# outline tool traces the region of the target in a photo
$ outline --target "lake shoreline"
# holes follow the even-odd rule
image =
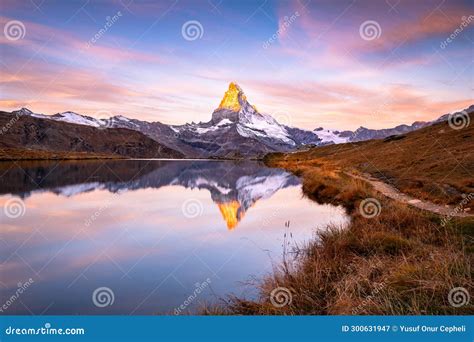
[[[318,203],[328,203],[344,206],[351,217],[350,226],[343,230],[330,226],[302,250],[294,261],[281,264],[274,273],[257,284],[260,294],[259,300],[251,301],[236,297],[226,298],[226,305],[205,307],[202,314],[259,315],[457,315],[474,313],[474,305],[468,304],[457,308],[449,304],[448,295],[456,285],[472,291],[473,287],[471,268],[473,246],[474,219],[453,217],[448,220],[442,216],[413,208],[406,204],[396,202],[380,194],[362,180],[349,177],[333,161],[322,158],[305,160],[303,155],[274,154],[267,157],[265,161],[266,165],[285,169],[300,177],[303,183],[303,194]],[[276,302],[278,290],[283,303]]]
[[[107,154],[97,154],[86,152],[49,151],[45,150],[29,149],[3,148],[0,152],[0,162],[25,161],[35,161],[74,160],[80,161],[83,160],[161,160],[177,160],[190,161],[194,160],[211,161],[263,161],[265,158],[235,158],[213,157],[199,158],[195,157],[185,158],[137,158],[132,156],[128,156]]]

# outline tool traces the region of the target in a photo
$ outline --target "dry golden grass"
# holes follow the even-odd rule
[[[460,130],[453,130],[446,122],[441,123],[407,134],[403,139],[386,141],[382,140],[375,140],[313,148],[308,151],[290,154],[274,154],[267,157],[266,162],[273,166],[278,166],[293,170],[318,165],[332,165],[342,169],[370,174],[414,197],[431,201],[435,203],[456,205],[462,201],[462,194],[474,193],[474,115],[471,114],[471,125]],[[474,201],[470,201],[466,207],[474,209]]]
[[[305,163],[286,164],[290,170],[302,177],[304,194],[321,203],[343,204],[351,216],[351,224],[344,229],[329,226],[326,231],[319,233],[318,239],[307,245],[293,262],[286,262],[271,276],[263,280],[259,286],[260,296],[255,302],[233,297],[224,306],[208,307],[203,310],[205,314],[284,315],[307,315],[370,314],[393,315],[430,314],[474,314],[474,303],[457,308],[448,303],[448,293],[454,287],[462,286],[473,294],[472,265],[474,229],[474,219],[453,219],[446,225],[441,225],[440,217],[392,201],[378,195],[364,182],[350,178],[341,173],[328,162],[312,161],[310,166]],[[381,213],[373,218],[367,218],[361,215],[358,204],[367,197],[376,198],[381,204]],[[271,292],[279,286],[291,290],[292,302],[282,307],[275,307],[271,301]]]
[[[49,151],[33,149],[0,148],[0,161],[37,160],[76,160],[99,159],[119,159],[126,158],[118,155],[114,155],[98,154],[86,152],[71,152]]]

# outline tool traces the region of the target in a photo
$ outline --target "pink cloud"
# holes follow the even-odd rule
[[[52,57],[70,60],[80,55],[91,61],[98,59],[111,63],[126,62],[130,62],[165,63],[165,58],[154,53],[154,54],[128,49],[127,46],[117,47],[105,46],[101,40],[91,43],[90,41],[95,34],[88,38],[88,40],[82,39],[68,32],[54,28],[28,21],[22,21],[26,31],[25,38],[18,40],[10,40],[3,36],[0,36],[0,45],[8,45],[15,48],[24,48],[40,54],[44,54]],[[0,16],[0,26],[4,27],[6,23],[13,19]],[[106,33],[102,38],[104,39],[110,33]]]
[[[318,126],[323,126],[342,129],[354,129],[361,125],[371,128],[382,128],[420,120],[432,120],[445,113],[467,107],[473,103],[469,98],[455,98],[448,100],[438,98],[433,96],[426,91],[407,84],[392,84],[369,87],[363,87],[348,83],[334,83],[300,82],[299,86],[281,82],[263,82],[247,80],[249,87],[255,91],[254,95],[246,94],[251,102],[254,97],[253,104],[269,113],[283,111],[291,115],[293,124],[305,128],[314,128]],[[265,102],[259,103],[262,98]]]
[[[321,8],[321,3],[309,2],[306,8],[300,0],[282,5],[278,13],[289,13],[296,10],[301,14],[287,30],[287,34],[295,39],[281,39],[281,48],[280,52],[306,59],[310,63],[333,67],[355,66],[354,59],[358,60],[362,56],[375,52],[389,52],[401,46],[432,37],[446,37],[459,27],[463,17],[469,16],[473,10],[469,7],[447,3],[424,3],[402,2],[399,7],[408,6],[403,10],[410,14],[403,17],[391,14],[385,9],[372,13],[371,7],[387,7],[385,3],[369,4],[363,1],[352,6],[338,7],[337,16],[333,13],[327,13]],[[360,36],[359,30],[361,25],[369,19],[374,20],[380,25],[380,35],[377,39],[365,40]],[[426,63],[428,59],[419,56],[405,58],[397,61],[392,58],[390,66],[396,66],[409,64]]]

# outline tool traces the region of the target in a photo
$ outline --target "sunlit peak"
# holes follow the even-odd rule
[[[242,102],[246,101],[246,98],[241,88],[235,83],[231,82],[228,89],[225,94],[218,108],[219,109],[229,109],[233,111],[240,111]]]

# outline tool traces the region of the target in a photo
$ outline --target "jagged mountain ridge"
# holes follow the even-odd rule
[[[170,126],[182,140],[190,142],[211,152],[211,156],[236,157],[241,156],[245,157],[260,156],[272,151],[291,151],[303,145],[302,140],[296,136],[285,126],[277,122],[272,116],[259,112],[255,106],[251,106],[242,90],[236,83],[231,83],[218,107],[212,114],[211,120],[205,123]],[[312,143],[316,144],[320,141],[317,136],[310,133]]]
[[[108,119],[97,119],[72,112],[59,113],[51,116],[33,113],[25,108],[12,113],[32,116],[39,118],[91,126],[97,128],[125,128],[141,132],[156,141],[189,157],[207,158],[211,157],[232,158],[259,158],[270,152],[291,151],[308,144],[317,145],[320,141],[317,135],[311,132],[285,126],[279,123],[271,115],[260,113],[255,106],[250,105],[242,89],[236,83],[231,83],[219,106],[213,113],[210,122],[179,125],[168,125],[157,122],[150,122],[127,118],[123,116],[114,116]]]
[[[409,125],[404,124],[396,126],[392,128],[382,129],[370,129],[362,126],[354,131],[345,130],[347,131],[328,130],[321,127],[315,129],[314,131],[322,140],[322,144],[333,143],[338,143],[355,142],[376,139],[383,139],[390,136],[405,134],[440,122],[447,121],[451,113],[441,115],[438,119],[431,121],[416,121]],[[468,113],[468,114],[474,112],[474,105],[472,105],[462,111]],[[456,111],[451,114],[461,113],[461,111]]]
[[[58,120],[59,115],[52,119],[45,119],[41,114],[35,114],[28,110],[23,109],[17,112],[9,113],[0,111],[0,125],[1,129],[0,148],[24,151],[31,151],[55,153],[85,153],[89,155],[99,155],[109,157],[158,158],[184,158],[183,154],[162,144],[138,131],[121,128],[115,128],[107,130],[84,124],[73,124],[67,121],[73,116],[63,116]],[[88,120],[87,118],[80,116],[80,120]]]
[[[101,129],[116,128],[123,128],[138,131],[168,148],[178,151],[188,158],[259,158],[270,152],[289,152],[308,146],[334,144],[360,141],[374,139],[382,139],[392,135],[404,134],[440,121],[447,120],[449,114],[445,114],[436,120],[427,122],[415,122],[411,125],[401,125],[387,129],[370,129],[361,127],[354,131],[341,131],[325,129],[321,127],[311,131],[287,126],[279,123],[270,115],[259,112],[256,107],[250,104],[242,89],[235,83],[231,82],[218,107],[212,114],[210,121],[202,123],[195,123],[180,125],[168,125],[158,122],[149,122],[125,117],[120,115],[111,117],[107,119],[98,119],[71,112],[59,113],[51,116],[34,113],[24,108],[13,113],[38,118],[90,126]],[[465,110],[474,111],[474,105]]]

